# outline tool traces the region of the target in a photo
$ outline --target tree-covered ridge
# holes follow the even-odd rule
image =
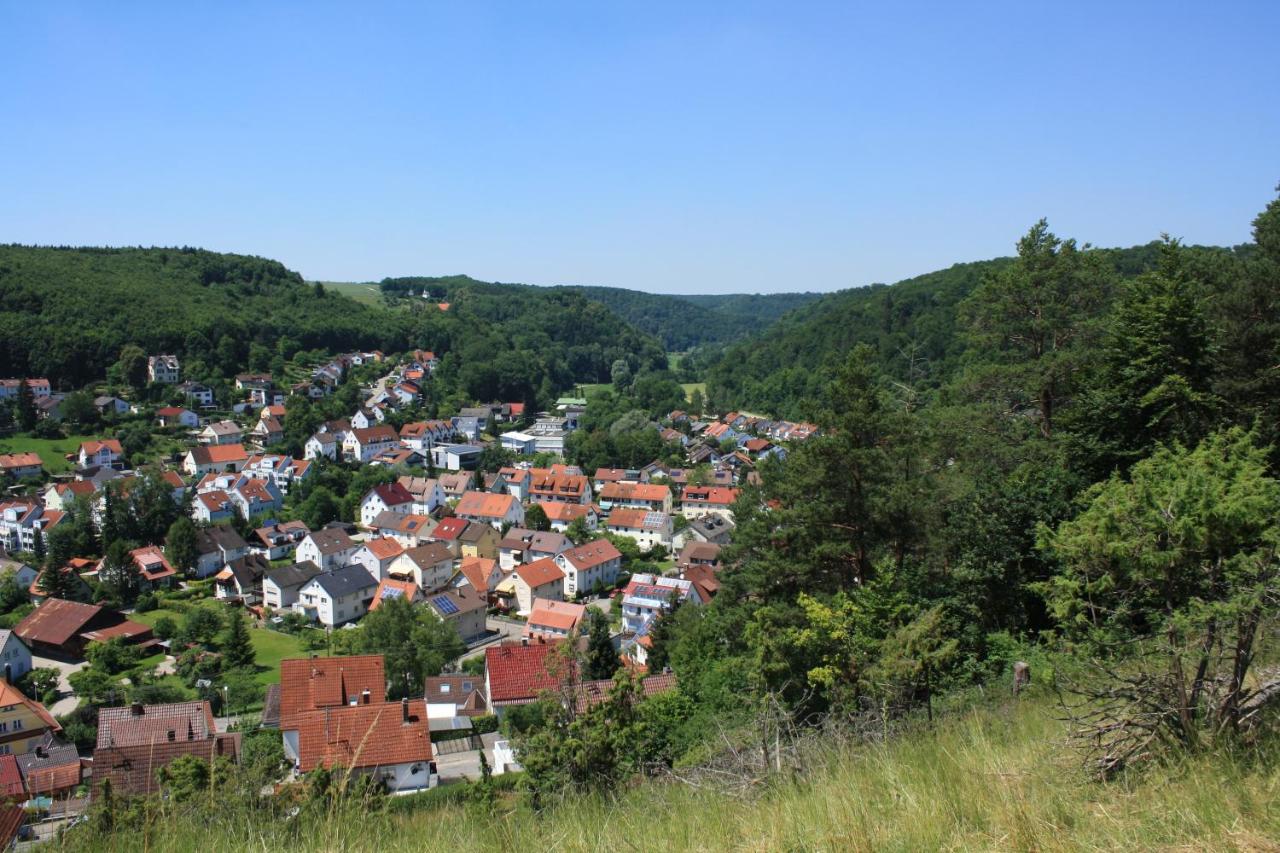
[[[0,245],[0,376],[46,376],[62,389],[100,380],[129,343],[148,353],[174,353],[182,360],[184,377],[205,381],[228,378],[247,369],[266,370],[278,359],[291,359],[298,351],[372,349],[395,353],[419,347],[435,351],[443,359],[439,376],[445,393],[458,389],[473,399],[535,400],[581,383],[608,382],[614,362],[625,359],[635,373],[666,367],[663,347],[598,304],[576,293],[504,286],[469,286],[448,288],[448,311],[419,299],[411,311],[365,305],[303,281],[299,275],[273,260],[186,248],[64,248]]]
[[[464,275],[433,277],[411,277],[384,279],[380,284],[384,296],[403,305],[405,300],[451,304],[461,294],[475,298],[485,296],[515,296],[524,292],[577,293],[603,306],[640,331],[658,338],[668,351],[679,352],[710,344],[728,344],[763,330],[789,311],[819,299],[819,293],[692,295],[656,294],[619,288],[592,286],[564,286],[545,288],[529,285],[478,281]]]
[[[829,294],[792,312],[758,336],[736,344],[709,358],[705,370],[709,399],[718,409],[743,409],[796,418],[813,418],[823,405],[827,378],[841,365],[855,345],[870,344],[887,375],[918,393],[941,387],[972,362],[970,342],[958,333],[960,304],[985,281],[998,276],[1013,262],[1011,257],[960,264],[889,285],[878,284]],[[1123,249],[1080,248],[1081,255],[1104,267],[1118,281],[1155,269],[1162,255],[1160,242]],[[1209,267],[1244,263],[1254,251],[1250,245],[1232,248],[1183,247],[1191,263],[1212,276]]]

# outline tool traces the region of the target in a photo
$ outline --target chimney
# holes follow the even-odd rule
[[[407,697],[401,699],[402,721],[403,724],[408,724],[410,720],[409,715],[409,701]]]
[[[370,704],[371,698],[371,691],[367,688],[362,691],[361,697],[362,703],[366,705]]]
[[[524,647],[529,645],[529,637],[524,635],[521,639],[521,643]]]
[[[145,712],[144,706],[140,703],[135,703],[131,704],[130,712],[132,716],[142,716]]]

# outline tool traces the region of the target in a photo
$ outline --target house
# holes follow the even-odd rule
[[[99,467],[112,468],[119,470],[123,468],[123,451],[118,439],[103,439],[85,442],[81,444],[78,453],[78,463],[81,468]]]
[[[94,591],[81,574],[95,571],[98,561],[84,558],[71,558],[66,565],[57,570],[66,577],[64,583],[69,581],[72,588],[64,597],[79,601],[90,601]],[[39,570],[36,577],[27,588],[31,604],[38,604],[48,597],[42,588],[47,573],[53,571],[52,567]]]
[[[378,584],[372,601],[369,607],[370,612],[376,610],[384,600],[403,598],[411,604],[416,604],[423,599],[422,593],[419,587],[411,581],[400,580],[392,578],[383,578]]]
[[[446,503],[446,496],[437,479],[411,476],[402,476],[396,482],[412,496],[412,512],[421,515],[430,515]]]
[[[97,741],[93,763],[93,784],[97,789],[107,782],[115,795],[143,795],[155,793],[159,786],[158,771],[182,756],[194,756],[212,763],[222,758],[238,763],[242,736],[236,732],[218,733],[208,700],[156,705],[133,704],[125,707],[101,708],[98,715]]]
[[[378,779],[390,793],[404,793],[427,789],[436,783],[429,723],[425,700],[404,698],[399,702],[366,703],[362,698],[359,703],[300,715],[295,722],[298,752],[295,768],[299,773],[308,773],[318,768],[342,768],[346,773],[372,776]]]
[[[561,643],[554,643],[506,644],[485,649],[485,693],[494,712],[501,718],[511,706],[528,704],[536,701],[546,693],[557,692],[576,678],[576,666],[572,657],[560,654]]]
[[[538,418],[532,426],[524,431],[528,434],[535,437],[535,452],[563,455],[565,438],[570,430],[570,421],[565,418]]]
[[[199,407],[212,407],[216,401],[212,389],[203,384],[189,381],[178,384],[178,390],[193,404]]]
[[[448,500],[460,499],[463,494],[470,489],[475,477],[474,473],[467,471],[459,471],[455,473],[446,473],[439,476],[438,481],[443,492]]]
[[[35,568],[20,560],[14,558],[0,552],[0,579],[7,574],[11,574],[15,582],[20,588],[25,589],[35,582],[39,574]]]
[[[730,543],[735,526],[732,521],[719,514],[713,513],[691,520],[687,528],[681,531],[681,537],[684,543],[697,542],[712,543],[718,545],[725,545]]]
[[[205,445],[224,445],[241,444],[243,436],[243,432],[240,426],[231,420],[221,420],[207,424],[197,437],[199,443]]]
[[[371,528],[375,520],[385,511],[399,514],[411,514],[415,509],[415,501],[413,495],[399,482],[377,484],[362,498],[360,506],[360,521],[362,527]]]
[[[598,587],[611,587],[616,581],[621,569],[622,553],[606,538],[588,542],[570,549],[555,557],[555,562],[565,575],[564,593],[571,596],[588,593]]]
[[[138,572],[139,587],[145,591],[161,588],[168,588],[174,585],[177,572],[168,561],[160,547],[152,545],[131,550],[130,557]]]
[[[469,558],[461,561],[456,573],[450,582],[452,586],[468,585],[479,592],[488,599],[495,590],[503,575],[496,560],[483,558]]]
[[[262,447],[267,447],[279,443],[284,440],[284,428],[280,421],[273,417],[266,417],[259,420],[251,429],[250,436],[255,443]]]
[[[670,489],[664,484],[630,483],[619,482],[605,484],[599,495],[599,501],[602,508],[609,509],[618,507],[625,508],[640,509],[670,514],[672,507],[672,497]]]
[[[13,631],[31,650],[34,655],[50,656],[66,660],[82,659],[84,649],[90,641],[121,636],[130,644],[148,646],[154,643],[150,627],[127,620],[122,614],[97,605],[87,604],[56,598],[47,598],[14,627]]]
[[[25,791],[32,797],[48,797],[67,796],[80,785],[83,779],[83,766],[76,746],[59,740],[51,731],[26,753],[10,757],[18,768]]]
[[[63,482],[50,484],[41,497],[46,508],[61,511],[65,511],[78,497],[91,498],[97,490],[97,484],[91,480],[78,480],[70,482]]]
[[[32,652],[25,642],[11,629],[0,629],[0,664],[3,668],[3,677],[5,681],[11,684],[15,683],[33,668],[32,657]]]
[[[36,400],[49,397],[51,393],[51,386],[48,378],[29,378],[24,379]],[[0,400],[16,400],[19,396],[22,379],[0,379]]]
[[[217,574],[227,563],[249,554],[249,545],[232,527],[224,525],[215,525],[197,529],[197,544],[198,558],[194,573],[195,577],[202,578]]]
[[[476,676],[466,674],[430,676],[423,680],[428,717],[433,731],[471,728],[470,718],[488,714],[488,704],[484,691],[484,680]]]
[[[703,517],[714,513],[729,521],[733,520],[732,506],[739,496],[738,489],[706,486],[687,486],[683,493],[681,503],[681,514],[689,520]]]
[[[180,379],[180,364],[177,356],[169,354],[148,356],[148,381],[163,384],[177,384]]]
[[[312,562],[325,571],[348,564],[359,549],[360,545],[352,540],[342,529],[326,528],[310,533],[300,541],[295,551],[295,563]]]
[[[407,550],[394,559],[387,570],[389,576],[412,580],[422,589],[428,592],[437,590],[446,585],[453,572],[453,555],[444,543],[430,542]]]
[[[458,554],[459,558],[485,558],[492,559],[497,557],[497,548],[500,537],[497,531],[491,525],[475,522],[466,522],[464,528],[457,534]]]
[[[633,539],[642,550],[647,551],[657,546],[670,549],[672,544],[673,528],[672,517],[666,513],[642,509],[616,508],[611,511],[605,522],[606,530],[610,533]]]
[[[336,461],[341,444],[339,436],[328,432],[320,432],[311,436],[304,445],[304,459],[313,460],[320,458],[325,458]]]
[[[676,559],[676,568],[682,571],[695,566],[709,566],[714,567],[719,565],[719,555],[722,548],[720,544],[703,541],[689,541],[683,547]]]
[[[62,406],[66,396],[62,394],[54,394],[46,397],[40,397],[35,400],[35,407],[38,419],[57,421],[62,419]]]
[[[237,508],[241,516],[247,520],[274,513],[283,507],[284,495],[273,481],[268,479],[240,476],[228,493],[230,498]]]
[[[316,575],[302,585],[298,592],[298,598],[292,609],[327,627],[335,627],[357,619],[366,613],[378,584],[362,565],[350,564]]]
[[[312,469],[312,462],[305,460],[297,460],[286,454],[263,454],[251,456],[240,471],[246,475],[271,480],[283,494],[287,494],[293,483],[304,481],[309,476]]]
[[[342,444],[343,458],[349,461],[368,462],[380,453],[398,445],[398,437],[392,426],[380,425],[363,429],[353,428],[347,435]]]
[[[0,502],[0,548],[9,552],[24,551],[35,552],[37,536],[47,536],[49,531],[65,516],[63,512],[46,508],[29,499]]]
[[[442,444],[434,447],[430,450],[432,463],[435,467],[452,471],[473,470],[477,467],[483,448],[473,444]]]
[[[400,441],[403,446],[426,456],[437,444],[446,443],[454,440],[456,434],[451,422],[441,420],[423,421],[404,424],[400,431]]]
[[[503,449],[519,455],[534,455],[537,451],[537,437],[517,430],[513,430],[502,434],[499,439]]]
[[[354,656],[297,658],[281,660],[280,671],[279,723],[283,735],[285,756],[292,761],[298,761],[297,723],[302,716],[314,712],[354,705],[358,703],[376,705],[385,704],[387,682],[383,655],[358,655]]]
[[[565,573],[554,558],[544,558],[516,567],[508,580],[499,585],[499,592],[509,582],[516,601],[517,611],[521,614],[528,614],[532,609],[534,599],[564,600]]]
[[[487,635],[486,619],[487,601],[486,595],[468,586],[462,587],[450,587],[441,592],[428,596],[426,601],[440,619],[454,627],[465,644],[469,644]]]
[[[538,598],[534,600],[523,634],[525,638],[540,640],[564,639],[574,636],[586,613],[586,606],[557,600],[547,600]]]
[[[117,415],[124,414],[130,411],[130,404],[124,400],[114,396],[104,395],[94,397],[93,404],[96,410],[102,415]]]
[[[263,600],[264,606],[276,610],[291,609],[298,598],[298,594],[302,587],[322,571],[316,564],[308,562],[303,562],[270,570],[264,574],[262,582]]]
[[[623,593],[622,613],[624,633],[638,633],[647,622],[663,612],[671,610],[687,600],[695,604],[705,604],[693,583],[687,580],[644,573],[633,575]]]
[[[406,548],[414,547],[429,540],[437,524],[428,516],[424,515],[387,512],[378,516],[371,525],[371,535],[393,538]]]
[[[554,557],[571,547],[572,543],[561,533],[533,531],[521,528],[511,528],[498,544],[498,558],[502,571],[507,572],[521,564],[549,557]]]
[[[32,477],[40,477],[43,473],[43,461],[37,452],[21,452],[10,454],[0,454],[0,475],[7,475],[17,479]]]
[[[26,697],[10,682],[0,682],[0,720],[4,727],[0,731],[0,755],[22,755],[35,748],[47,735],[61,732],[62,727],[42,704]]]
[[[226,567],[215,576],[215,598],[220,600],[237,601],[251,605],[261,601],[263,578],[271,566],[266,556],[260,553],[251,553],[227,563]]]
[[[505,525],[517,526],[523,523],[524,517],[523,507],[516,499],[509,495],[502,495],[479,492],[465,492],[455,508],[455,515],[460,518],[488,524],[499,530]]]
[[[159,426],[163,428],[178,427],[193,429],[199,426],[199,416],[187,408],[167,406],[156,410],[155,415]]]
[[[538,471],[531,478],[528,499],[539,502],[563,502],[581,504],[589,503],[591,495],[590,483],[585,476]]]
[[[479,418],[462,416],[456,416],[450,419],[454,432],[460,438],[472,441],[478,441],[483,433],[484,427]]]
[[[201,477],[207,474],[227,471],[238,472],[247,464],[249,457],[243,445],[239,444],[197,446],[188,451],[182,464],[183,471],[191,477]]]
[[[460,558],[462,554],[462,544],[461,537],[464,532],[474,525],[465,519],[450,516],[440,520],[431,531],[428,540],[445,544],[456,558]],[[473,524],[478,528],[489,526],[483,524]]]
[[[404,547],[396,538],[386,537],[377,537],[365,541],[352,558],[352,562],[363,566],[375,580],[380,581],[385,579],[391,566],[398,557],[406,551]]]
[[[255,530],[250,545],[251,551],[262,554],[270,561],[282,559],[293,554],[298,543],[311,533],[303,521],[295,520],[281,523],[270,524]]]
[[[578,504],[557,502],[539,503],[550,522],[552,531],[564,533],[575,520],[582,519],[588,530],[595,530],[598,525],[598,517],[593,507],[588,504]]]

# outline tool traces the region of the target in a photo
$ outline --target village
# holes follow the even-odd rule
[[[720,551],[734,541],[734,504],[763,461],[818,433],[818,427],[744,414],[675,410],[648,425],[671,453],[643,467],[584,470],[565,461],[565,446],[592,406],[590,395],[560,397],[549,411],[533,412],[522,402],[475,402],[446,417],[412,420],[440,362],[433,352],[418,350],[396,358],[373,352],[344,353],[314,366],[308,379],[282,387],[267,373],[237,374],[230,406],[205,385],[184,380],[177,356],[149,355],[146,381],[183,405],[135,402],[104,394],[92,402],[114,418],[149,423],[176,442],[166,460],[136,466],[117,437],[89,437],[55,466],[33,451],[0,454],[6,492],[0,504],[3,603],[12,615],[0,646],[5,668],[0,703],[0,785],[24,806],[0,821],[0,834],[40,839],[75,817],[105,784],[117,795],[155,793],[167,766],[182,757],[237,760],[245,731],[278,730],[284,755],[280,784],[335,766],[376,779],[391,793],[408,793],[521,766],[501,727],[507,712],[551,693],[586,706],[603,699],[612,681],[560,665],[561,648],[608,640],[613,666],[640,677],[645,695],[672,688],[676,676],[648,659],[658,624],[680,607],[706,605],[719,591]],[[407,606],[415,618],[449,630],[449,655],[400,682],[360,632],[365,621]],[[292,397],[323,401],[355,376],[365,377],[351,416],[319,423],[296,456],[282,450]],[[348,496],[351,516],[309,526],[297,498],[335,466],[372,485]],[[66,398],[42,378],[0,380],[0,398],[56,422]],[[123,516],[175,518],[165,529],[122,536]],[[95,542],[96,552],[66,553],[68,542]]]

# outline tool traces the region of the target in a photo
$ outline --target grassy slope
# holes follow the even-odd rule
[[[355,282],[342,282],[324,281],[320,282],[327,290],[331,290],[360,302],[370,305],[379,306],[383,304],[381,293],[377,283]]]
[[[1270,752],[1255,762],[1208,756],[1154,771],[1147,777],[1103,786],[1088,781],[1059,743],[1064,732],[1049,703],[1029,701],[1019,705],[978,710],[926,732],[883,745],[835,751],[812,762],[804,779],[781,783],[747,802],[674,784],[641,784],[615,803],[587,797],[538,818],[510,800],[498,820],[482,820],[456,804],[428,808],[401,801],[395,814],[335,816],[300,827],[296,837],[285,823],[221,813],[208,822],[178,815],[161,816],[151,832],[110,839],[79,837],[71,847],[157,850],[320,849],[418,850],[427,836],[439,849],[607,851],[630,850],[1041,850],[1045,851],[1185,849],[1266,850],[1280,835],[1280,777]]]
[[[27,452],[35,452],[39,454],[44,464],[45,470],[51,473],[60,473],[70,470],[73,464],[65,459],[66,454],[78,452],[81,443],[96,437],[88,435],[73,435],[66,438],[56,439],[44,439],[22,436],[0,440],[0,454]]]

